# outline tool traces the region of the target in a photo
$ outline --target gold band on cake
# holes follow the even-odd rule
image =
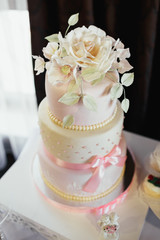
[[[75,201],[85,202],[89,201],[93,201],[106,196],[109,194],[118,186],[122,179],[124,175],[125,169],[125,164],[124,166],[120,176],[114,184],[110,188],[103,192],[94,196],[90,196],[86,197],[84,196],[79,196],[68,194],[62,191],[51,184],[46,178],[43,174],[43,173],[41,170],[41,175],[44,182],[47,186],[48,188],[61,197],[68,200]]]
[[[117,107],[116,105],[114,112],[110,118],[108,119],[103,121],[103,122],[91,125],[73,125],[64,127],[64,128],[77,131],[82,131],[95,130],[103,127],[110,123],[115,118],[117,111]],[[51,120],[56,124],[61,127],[63,127],[63,122],[55,117],[48,108],[48,113]]]

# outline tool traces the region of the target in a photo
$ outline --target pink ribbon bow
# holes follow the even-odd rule
[[[95,192],[99,185],[104,175],[105,169],[107,167],[110,165],[115,165],[121,167],[124,165],[126,158],[126,156],[121,156],[121,152],[122,152],[120,147],[116,145],[111,151],[110,153],[102,157],[94,156],[92,161],[91,164],[92,165],[91,168],[93,168],[93,173],[89,180],[84,184],[83,189],[84,191],[89,192]]]
[[[97,156],[93,156],[90,161],[91,162],[83,163],[77,163],[79,164],[74,163],[66,162],[60,159],[56,158],[50,153],[48,151],[43,144],[43,148],[46,154],[57,166],[69,169],[76,170],[80,170],[93,169],[93,173],[91,177],[89,179],[83,186],[83,191],[90,192],[95,192],[99,185],[104,175],[105,169],[107,167],[111,165],[115,165],[121,167],[124,165],[126,158],[126,156],[122,156],[122,152],[121,149],[119,145],[115,145],[113,149],[112,149],[110,153],[102,157]]]

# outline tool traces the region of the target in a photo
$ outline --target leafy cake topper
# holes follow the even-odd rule
[[[79,19],[79,15],[78,13],[71,16],[68,20],[68,27],[63,38],[61,31],[57,34],[53,34],[45,38],[48,42],[47,46],[42,49],[44,57],[49,60],[45,62],[43,58],[39,56],[32,56],[35,60],[35,69],[37,75],[41,73],[46,69],[49,83],[55,85],[68,83],[68,87],[67,92],[57,101],[67,105],[73,105],[82,100],[85,107],[92,111],[96,111],[97,109],[96,99],[92,96],[84,93],[83,85],[84,81],[88,82],[91,86],[98,84],[109,74],[113,79],[113,85],[110,91],[111,99],[120,98],[124,92],[124,98],[121,104],[123,111],[127,113],[129,106],[129,100],[126,96],[124,87],[128,87],[133,83],[134,73],[124,73],[132,69],[132,67],[126,59],[130,57],[130,53],[128,48],[124,49],[124,44],[118,39],[116,40],[109,36],[102,30],[92,25],[87,28],[84,26],[72,30],[68,33],[69,28],[77,23]],[[73,115],[68,115],[64,117],[63,122],[64,127],[73,124],[74,120]],[[114,71],[118,71],[122,75],[121,79],[115,81]]]

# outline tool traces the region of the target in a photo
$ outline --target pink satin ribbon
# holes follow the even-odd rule
[[[121,167],[124,165],[126,158],[126,156],[122,156],[122,151],[119,145],[115,145],[113,149],[112,149],[110,153],[102,157],[100,156],[94,156],[86,163],[74,163],[66,162],[60,159],[56,158],[50,153],[49,153],[45,147],[46,146],[43,146],[46,154],[57,166],[69,169],[76,170],[82,170],[91,169],[93,170],[93,174],[92,175],[86,183],[84,184],[83,189],[84,191],[93,193],[94,192],[95,192],[99,185],[104,175],[104,172],[105,168],[111,165],[115,165],[119,167]]]

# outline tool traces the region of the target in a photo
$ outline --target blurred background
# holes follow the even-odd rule
[[[135,79],[133,85],[127,89],[127,96],[130,100],[130,109],[126,116],[124,124],[126,130],[152,138],[160,140],[160,116],[159,112],[160,98],[160,78],[159,74],[160,52],[160,0],[75,0],[0,0],[0,51],[1,55],[0,60],[0,178],[10,166],[11,166],[18,157],[25,143],[35,127],[37,126],[37,109],[40,102],[45,96],[44,85],[44,73],[36,76],[33,70],[33,64],[32,55],[38,55],[42,56],[42,48],[46,46],[47,42],[44,38],[47,36],[61,31],[63,35],[67,27],[68,18],[75,13],[80,13],[80,18],[76,27],[84,25],[87,27],[92,24],[104,30],[108,34],[116,39],[119,38],[124,43],[126,48],[130,47],[131,56],[129,60],[130,64],[134,67]]]

